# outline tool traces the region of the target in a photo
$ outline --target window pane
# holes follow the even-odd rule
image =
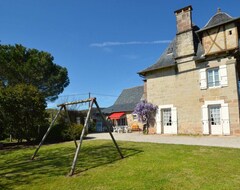
[[[213,70],[208,70],[208,86],[211,87],[213,86]]]
[[[220,85],[219,76],[219,70],[217,69],[214,70],[215,86],[219,86]]]
[[[171,113],[171,109],[163,109],[162,113],[163,117],[163,125],[166,126],[171,126],[172,124]]]
[[[135,121],[139,120],[138,119],[138,115],[136,114],[132,114],[134,122]]]
[[[214,68],[216,69],[212,69],[208,70],[207,75],[208,73],[208,87],[212,87],[221,85],[220,84],[219,77],[219,68]]]
[[[213,71],[214,71],[215,78],[218,78],[219,73],[218,69],[214,69]]]
[[[220,110],[220,106],[212,106],[209,108],[210,120],[210,124],[213,125],[221,125]]]

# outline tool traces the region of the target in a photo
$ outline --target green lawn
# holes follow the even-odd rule
[[[178,189],[190,190],[197,189],[228,189],[240,189],[240,149],[193,146],[157,144],[150,143],[118,142],[126,158],[120,159],[112,141],[102,141],[98,140],[94,141],[84,140],[77,165],[76,175],[72,177],[66,176],[70,169],[75,150],[74,143],[70,142],[44,146],[40,149],[39,154],[36,160],[32,161],[30,159],[34,151],[34,147],[15,150],[0,150],[0,189],[34,189],[47,190],[51,189],[55,190],[62,189],[99,189],[105,190],[112,189],[148,189],[167,189],[165,190]]]

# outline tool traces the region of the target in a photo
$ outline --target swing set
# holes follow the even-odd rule
[[[108,131],[121,158],[123,159],[124,157],[119,147],[112,134],[111,129],[109,124],[102,113],[98,104],[95,97],[93,98],[89,98],[89,99],[71,102],[69,102],[57,105],[57,107],[60,107],[59,111],[57,113],[51,123],[49,127],[43,137],[41,141],[35,151],[31,159],[34,160],[40,148],[44,142],[46,138],[54,124],[60,114],[61,111],[64,110],[67,116],[67,118],[70,125],[71,123],[70,118],[67,110],[67,106],[80,104],[85,103],[89,103],[89,107],[87,115],[82,132],[80,136],[80,138],[78,144],[75,138],[74,141],[76,148],[75,156],[74,157],[69,175],[70,176],[74,175],[75,170],[78,157],[81,147],[82,143],[86,128],[88,125],[92,109],[94,103],[99,113],[101,118],[106,125]]]

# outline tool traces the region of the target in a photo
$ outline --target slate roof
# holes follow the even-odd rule
[[[144,88],[142,87],[144,86],[138,86],[136,87],[131,88],[127,89],[124,89],[116,101],[113,105],[103,110],[103,113],[111,113],[118,112],[133,111],[137,103],[139,103],[143,95]]]
[[[175,65],[175,61],[174,57],[176,48],[176,40],[175,37],[169,45],[164,52],[157,61],[156,63],[149,67],[139,72],[138,73],[138,74],[143,75],[147,72],[159,69],[166,67],[173,66]]]
[[[193,37],[195,49],[196,54],[195,55],[194,60],[198,60],[203,59],[204,51],[202,46],[197,35],[198,34],[203,31],[219,25],[225,24],[231,22],[240,21],[240,17],[238,18],[234,18],[227,14],[228,13],[220,12],[220,9],[207,23],[203,28],[199,30],[198,26],[193,26]],[[157,61],[156,63],[145,69],[137,73],[140,75],[145,76],[147,72],[148,72],[168,67],[175,66],[176,44],[176,38],[172,40],[172,41]],[[240,45],[240,40],[239,43]]]
[[[176,54],[176,38],[174,38],[167,48],[166,48],[164,52],[160,57],[156,63],[149,67],[139,72],[138,73],[138,74],[143,76],[148,72],[164,68],[169,67],[175,66],[176,64],[175,60]],[[194,33],[193,37],[196,54],[194,58],[196,60],[201,59],[204,53],[202,45],[197,37],[195,30]],[[193,27],[197,28],[199,27],[195,26]]]
[[[224,12],[222,12],[219,10],[214,16],[210,18],[210,19],[204,27],[198,31],[198,33],[211,28],[224,24],[232,22],[239,20],[240,20],[240,16],[239,18],[234,18],[228,14]]]

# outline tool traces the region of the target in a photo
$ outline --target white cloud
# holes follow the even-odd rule
[[[101,47],[116,46],[132,45],[144,45],[159,44],[169,43],[172,41],[170,40],[157,40],[155,41],[137,41],[121,42],[110,42],[94,43],[90,44],[90,47],[98,47],[103,48]]]

